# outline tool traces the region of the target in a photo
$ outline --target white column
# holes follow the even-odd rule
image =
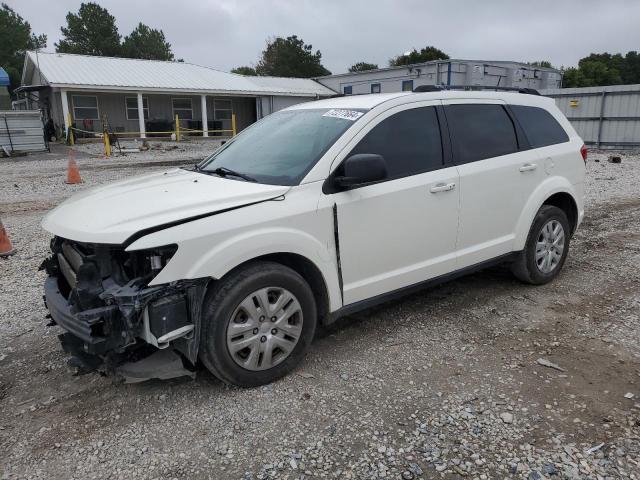
[[[207,108],[206,95],[201,95],[201,111],[202,123],[203,137],[207,137],[209,136],[208,127],[208,121]]]
[[[145,120],[144,115],[144,109],[143,98],[142,93],[137,93],[137,101],[139,121],[139,129],[141,138],[146,138]]]
[[[69,107],[67,95],[67,91],[63,89],[61,91],[60,89],[62,108],[62,112],[64,121],[65,131],[65,138],[68,137],[69,129],[71,126],[69,122]]]

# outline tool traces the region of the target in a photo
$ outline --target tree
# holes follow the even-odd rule
[[[592,53],[588,56],[580,59],[577,67],[571,67],[565,70],[563,80],[563,87],[580,87],[625,84],[633,84],[640,83],[640,56],[637,51],[629,51],[624,57],[621,53],[611,54],[606,52],[602,53]]]
[[[231,69],[231,73],[237,74],[244,75],[256,76],[257,74],[255,68],[248,66],[242,66]]]
[[[115,18],[104,8],[95,3],[82,3],[77,14],[70,12],[66,15],[67,27],[61,27],[63,38],[56,45],[56,52],[106,56],[119,56],[121,52],[120,37],[115,22]]]
[[[421,63],[437,60],[444,60],[449,59],[449,56],[441,50],[432,46],[428,46],[423,48],[418,52],[415,48],[405,54],[399,55],[389,60],[389,66],[400,66]]]
[[[153,29],[140,22],[138,26],[129,35],[125,37],[122,46],[122,56],[132,58],[155,60],[173,61],[174,57],[170,43],[166,41],[165,36],[162,30]]]
[[[306,45],[303,40],[294,35],[286,38],[277,37],[268,42],[266,48],[262,53],[262,57],[257,64],[255,70],[258,75],[267,75],[303,78],[308,78],[332,74],[321,63],[322,56],[320,50],[312,51],[312,45]]]
[[[12,88],[19,86],[23,67],[25,51],[45,48],[47,41],[46,35],[36,35],[32,33],[30,24],[3,2],[0,6],[0,64],[7,72],[10,78]]]
[[[348,70],[350,72],[359,72],[378,69],[379,68],[377,64],[375,64],[364,62],[358,62],[350,67]]]
[[[551,63],[552,62],[544,60],[542,61],[527,62],[529,66],[544,68],[554,68]]]

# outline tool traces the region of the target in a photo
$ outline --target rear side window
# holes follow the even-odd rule
[[[569,137],[565,131],[553,116],[546,110],[541,108],[535,107],[516,105],[511,105],[510,107],[518,122],[522,128],[532,148],[537,148],[569,141]]]
[[[442,147],[438,119],[435,107],[422,107],[400,112],[389,117],[378,124],[364,137],[352,151],[350,155],[366,153],[382,155],[386,161],[389,179],[404,177],[442,167],[443,161]]]
[[[491,104],[461,104],[446,106],[447,121],[452,135],[453,149],[457,163],[468,163],[517,152],[518,146],[514,125],[503,106]]]

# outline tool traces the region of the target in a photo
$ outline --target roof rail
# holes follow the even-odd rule
[[[459,90],[470,91],[479,90],[502,91],[508,91],[534,95],[541,95],[536,89],[521,87],[507,87],[495,86],[473,85],[421,85],[414,88],[413,92],[417,93],[420,92],[435,92],[447,90]]]

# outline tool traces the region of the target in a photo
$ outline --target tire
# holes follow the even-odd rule
[[[534,218],[525,246],[511,266],[511,270],[515,277],[523,282],[536,285],[548,283],[556,277],[562,268],[569,252],[570,236],[570,227],[566,214],[560,208],[549,205],[543,205]],[[561,226],[563,235],[562,250],[558,256],[557,246],[554,247],[553,235],[548,235],[549,231],[543,233],[542,229],[550,225],[554,232],[558,224]],[[554,259],[548,264],[546,258]],[[545,247],[541,247],[544,242]]]
[[[225,383],[241,387],[254,387],[269,383],[286,375],[300,363],[313,338],[317,321],[317,311],[314,296],[307,282],[294,270],[275,262],[259,261],[248,265],[230,273],[213,287],[206,296],[203,308],[200,347],[200,359],[208,370]]]

